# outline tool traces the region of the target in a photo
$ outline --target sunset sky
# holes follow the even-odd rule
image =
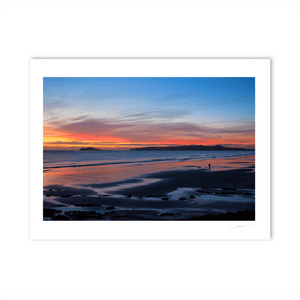
[[[85,147],[93,147],[101,149],[113,149],[124,150],[137,147],[156,146],[197,145],[219,145],[249,148],[254,148],[255,140],[255,78],[135,78],[56,78],[44,78],[44,150],[75,150]]]

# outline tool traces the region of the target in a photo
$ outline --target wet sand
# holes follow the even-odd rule
[[[165,171],[142,175],[147,179],[157,179],[153,183],[115,190],[107,194],[100,193],[96,188],[111,187],[124,183],[124,181],[111,182],[107,184],[97,183],[85,184],[76,188],[64,185],[50,185],[44,186],[44,220],[255,220],[255,177],[254,166],[243,168],[219,171],[204,170],[200,168],[184,170]],[[130,178],[125,183],[140,183],[140,178]]]
[[[131,188],[117,191],[118,194],[131,194],[137,196],[143,196],[151,194],[155,191],[155,194],[163,194],[171,192],[181,187],[202,188],[224,188],[255,189],[255,173],[250,171],[253,169],[252,168],[246,168],[234,170],[218,171],[210,171],[198,169],[199,170],[192,170],[166,171],[147,175],[147,178],[156,178],[161,179],[161,181],[151,184],[134,188]]]

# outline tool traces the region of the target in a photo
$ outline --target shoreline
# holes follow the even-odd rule
[[[164,171],[143,175],[144,178],[153,179],[159,179],[159,181],[145,185],[116,190],[104,195],[97,192],[95,186],[102,184],[92,183],[77,188],[60,185],[49,185],[44,187],[44,220],[255,220],[255,177],[254,166],[223,171],[214,171],[199,169]],[[139,178],[131,178],[127,181],[139,181]],[[113,187],[114,182],[108,184]]]

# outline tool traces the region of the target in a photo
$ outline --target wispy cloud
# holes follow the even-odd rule
[[[180,118],[187,116],[191,114],[191,112],[186,110],[142,110],[144,111],[139,111],[135,113],[127,113],[121,114],[121,117],[125,119],[126,120],[143,122],[147,121],[148,122],[156,122],[160,120],[161,121],[166,120],[164,119],[172,120]]]
[[[223,135],[237,137],[252,135],[254,136],[254,129],[245,125],[240,127],[236,126],[232,128],[213,128],[186,122],[163,122],[157,123],[149,122],[145,120],[141,123],[114,119],[96,119],[84,117],[77,117],[60,124],[56,123],[55,129],[59,132],[63,132],[73,140],[77,139],[82,141],[89,140],[101,139],[101,142],[117,142],[126,141],[131,143],[160,142],[166,144],[171,143],[171,141],[175,139],[188,140],[193,140],[195,141],[206,138],[223,138]],[[118,141],[115,140],[117,137]]]

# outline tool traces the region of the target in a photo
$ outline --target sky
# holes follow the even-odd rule
[[[112,77],[107,78],[69,77],[64,78],[54,77],[43,77],[43,108],[44,150],[77,150],[83,147],[92,147],[101,149],[122,150],[133,148],[155,146],[198,145],[221,145],[231,147],[254,148],[255,142],[255,78],[242,77],[234,78],[201,77],[197,78],[189,77],[175,78],[159,77],[155,78],[139,77],[122,78]]]

